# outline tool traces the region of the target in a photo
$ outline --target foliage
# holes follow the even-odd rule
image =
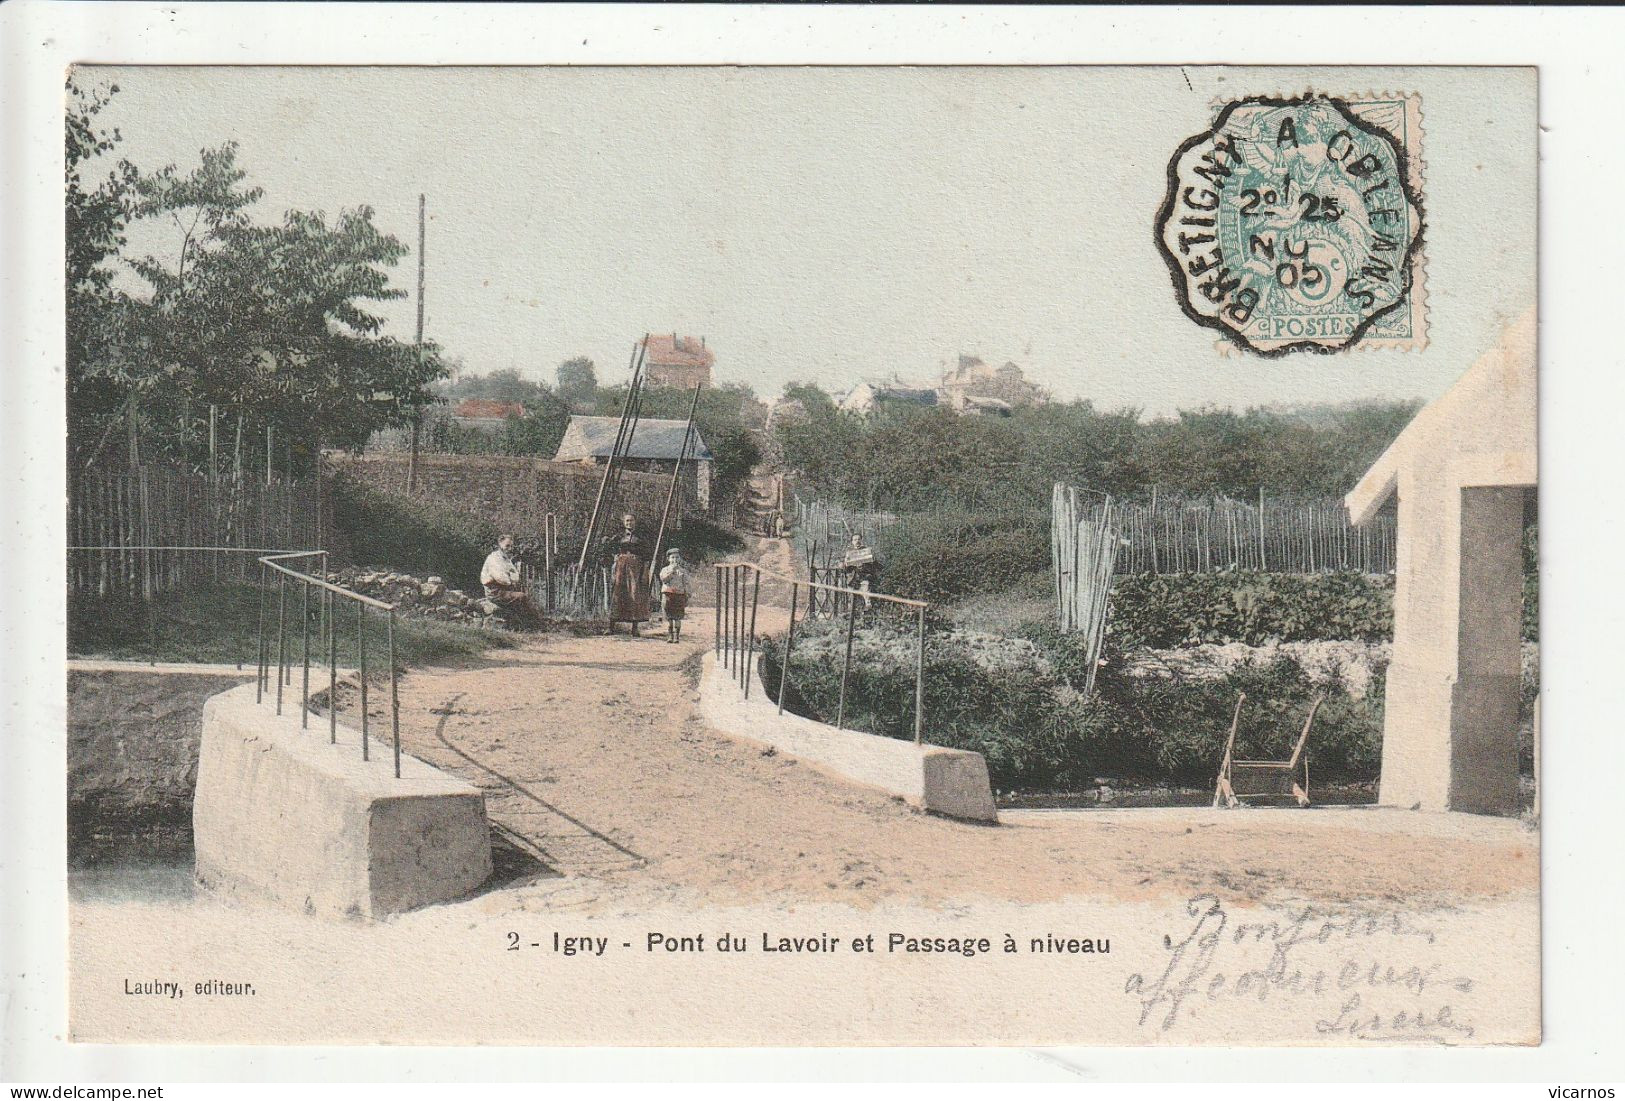
[[[1115,580],[1107,629],[1120,647],[1168,648],[1214,642],[1239,642],[1256,646],[1267,642],[1324,639],[1382,640],[1392,636],[1392,579],[1351,572],[1300,575],[1242,571],[1202,574],[1126,575]]]
[[[522,404],[535,402],[552,393],[544,384],[523,377],[515,368],[505,368],[482,374],[462,374],[454,381],[440,383],[434,387],[436,395],[451,405],[466,399],[480,399]]]
[[[762,456],[751,425],[751,408],[758,404],[752,390],[747,386],[732,384],[702,389],[694,413],[695,425],[713,457],[713,500],[726,501],[737,493]],[[640,413],[642,418],[686,421],[694,398],[693,391],[674,387],[649,387],[643,391]],[[623,384],[598,390],[592,412],[602,416],[619,416],[626,399],[627,387]]]
[[[143,661],[240,662],[252,669],[257,653],[261,593],[257,584],[228,582],[156,597],[153,612],[157,640],[148,631],[148,608],[138,599],[106,599],[75,595],[69,601],[68,650],[74,656]],[[415,617],[400,617],[395,629],[398,665],[417,667],[514,644],[509,636],[454,623]],[[369,668],[383,674],[386,665],[387,643],[383,621],[373,614],[366,634]],[[338,632],[338,661],[341,666],[355,667],[357,655],[352,608],[347,629]]]
[[[544,386],[526,383],[530,396],[523,399],[524,415],[507,417],[500,431],[495,432],[458,423],[452,414],[452,407],[439,406],[425,418],[424,446],[434,452],[448,454],[493,454],[552,458],[569,425],[570,411],[565,402]],[[509,397],[494,397],[489,400],[515,400]],[[511,388],[499,392],[514,393]]]
[[[1017,502],[1046,503],[1054,481],[1086,486],[1122,497],[1144,496],[1152,485],[1187,496],[1225,495],[1252,500],[1262,488],[1273,496],[1342,496],[1420,408],[1414,401],[1363,403],[1290,412],[1259,409],[1181,411],[1176,417],[1143,421],[1135,408],[1099,411],[1088,400],[1018,407],[1007,417],[964,417],[947,408],[889,404],[866,416],[842,412],[817,386],[794,382],[784,396],[800,403],[806,416],[776,419],[773,442],[808,494],[854,506],[908,512],[947,506],[974,510]]]
[[[479,569],[500,534],[492,523],[429,500],[382,492],[339,474],[331,481],[333,522],[339,545],[353,564],[378,565],[423,576],[438,575],[451,587],[474,593],[479,591]]]
[[[65,127],[66,350],[68,363],[67,398],[70,446],[89,455],[105,446],[109,434],[102,420],[121,411],[128,398],[128,386],[117,383],[132,340],[130,334],[133,305],[128,297],[114,290],[111,263],[126,243],[125,233],[135,210],[138,170],[126,160],[120,158],[97,179],[91,174],[91,163],[111,153],[121,139],[120,131],[101,128],[95,119],[118,90],[116,83],[103,89],[86,89],[69,79]]]
[[[951,602],[973,593],[1001,592],[1017,586],[1037,571],[1048,571],[1050,555],[1047,514],[1031,511],[982,510],[963,513],[942,512],[909,515],[879,530],[875,550],[880,564],[879,591],[939,603]]]
[[[800,403],[803,416],[778,418],[773,429],[774,445],[786,465],[813,495],[830,497],[854,504],[862,504],[864,486],[854,475],[852,461],[865,426],[860,417],[839,410],[829,395],[815,385],[806,383],[791,383],[784,388],[784,401]]]
[[[578,356],[562,362],[556,372],[557,395],[572,408],[588,408],[596,402],[597,382],[594,362],[589,358]]]
[[[744,549],[744,541],[732,530],[698,517],[685,517],[679,530],[669,533],[660,553],[663,559],[666,550],[675,547],[680,550],[686,563],[692,566],[733,555]]]

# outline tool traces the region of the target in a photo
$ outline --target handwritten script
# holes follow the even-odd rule
[[[1426,962],[1426,947],[1435,943],[1435,931],[1415,923],[1412,916],[1389,910],[1330,911],[1316,908],[1270,913],[1266,920],[1237,921],[1216,895],[1202,894],[1189,899],[1184,909],[1192,924],[1181,936],[1164,935],[1167,966],[1153,978],[1139,972],[1128,977],[1124,992],[1138,1000],[1139,1022],[1167,1032],[1205,1006],[1250,999],[1259,1003],[1280,1000],[1313,1020],[1314,1030],[1328,1038],[1386,1042],[1460,1042],[1472,1039],[1474,1029],[1449,999],[1472,992],[1471,979],[1441,973],[1440,964]]]

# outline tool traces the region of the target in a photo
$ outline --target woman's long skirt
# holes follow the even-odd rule
[[[611,602],[610,623],[624,622],[643,623],[649,619],[649,594],[644,565],[640,556],[630,553],[622,553],[615,556],[611,579]]]

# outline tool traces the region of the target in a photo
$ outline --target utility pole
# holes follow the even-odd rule
[[[420,379],[422,373],[423,359],[426,221],[426,196],[420,192],[419,203],[418,265],[415,349]],[[414,404],[410,434],[410,449],[407,482],[407,490],[409,494],[415,490],[421,417],[421,406]]]

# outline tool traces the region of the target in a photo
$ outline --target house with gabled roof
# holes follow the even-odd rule
[[[709,509],[713,456],[696,426],[691,429],[686,420],[643,418],[638,420],[625,453],[626,470],[670,475],[684,450],[685,428],[690,434],[685,464],[692,475],[685,474],[685,481],[690,485],[693,497],[702,509]],[[614,450],[621,423],[619,417],[572,415],[553,460],[599,466],[607,464]]]
[[[460,425],[482,431],[493,432],[501,430],[509,418],[521,418],[525,416],[525,407],[520,402],[507,402],[476,398],[459,401],[452,409],[452,417]]]

